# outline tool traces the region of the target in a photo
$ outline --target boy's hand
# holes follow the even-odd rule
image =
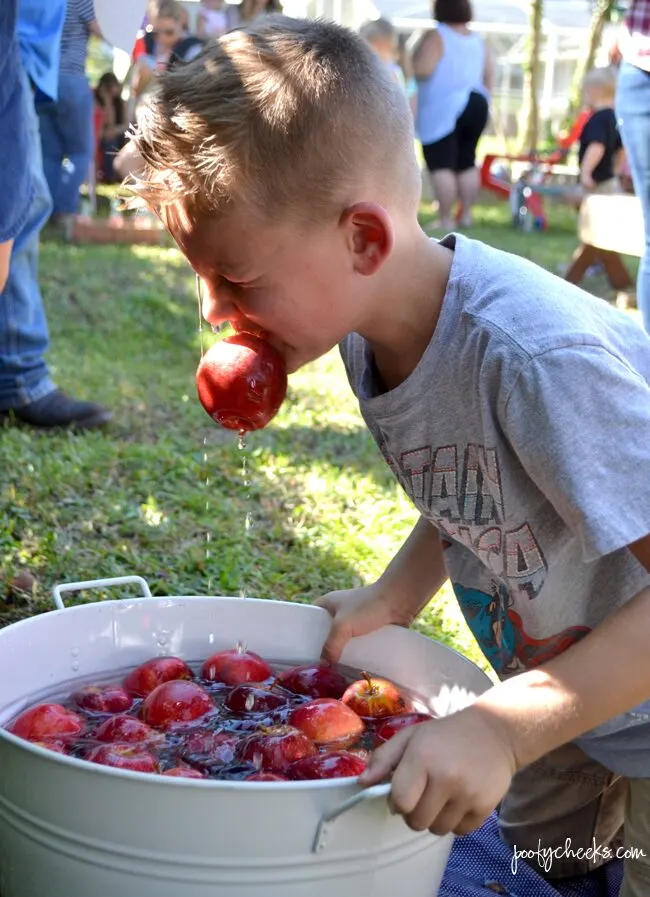
[[[596,185],[591,174],[585,173],[581,173],[580,180],[581,186],[587,190],[592,190]]]
[[[403,730],[372,753],[367,770],[360,776],[359,783],[364,787],[378,783],[393,773],[390,801],[396,812],[402,815],[410,828],[417,831],[429,830],[438,836],[452,832],[464,834],[478,827],[496,807],[507,791],[517,767],[514,752],[498,722],[470,707],[446,718],[416,725]]]
[[[331,592],[313,603],[324,608],[333,616],[332,628],[322,650],[322,659],[331,664],[337,663],[345,646],[352,638],[368,634],[388,624],[395,623],[408,626],[412,620],[402,619],[386,593],[380,587],[378,582],[369,586],[356,589]]]

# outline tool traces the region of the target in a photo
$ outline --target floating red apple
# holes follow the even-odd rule
[[[34,744],[52,751],[57,753],[66,754],[68,753],[67,747],[62,741],[58,740],[53,740],[51,741],[31,741],[30,743]]]
[[[433,718],[427,714],[421,713],[406,713],[402,715],[387,719],[378,726],[375,732],[377,742],[382,743],[388,741],[399,731],[405,728],[424,722],[430,721]]]
[[[148,751],[138,746],[132,746],[121,744],[109,744],[96,746],[87,754],[86,759],[91,762],[116,768],[140,772],[153,773],[159,772],[159,763],[156,757]]]
[[[317,750],[313,742],[299,730],[291,726],[280,725],[271,727],[258,733],[242,739],[237,751],[237,755],[240,760],[251,762],[262,770],[280,773],[284,773],[293,761],[313,755]]]
[[[359,716],[366,719],[379,719],[409,712],[410,707],[395,685],[388,680],[377,677],[372,677],[364,673],[364,678],[357,681],[348,687],[341,700]]]
[[[279,708],[287,704],[287,698],[268,689],[250,685],[239,685],[232,689],[224,703],[225,707],[236,713],[265,713]]]
[[[267,341],[256,335],[240,332],[223,339],[213,345],[202,358],[196,373],[196,381],[199,400],[210,417],[225,428],[241,431],[249,431],[264,428],[276,414],[285,398],[287,386],[287,375],[285,363],[280,355]]]
[[[287,772],[288,776],[293,779],[300,780],[352,777],[360,775],[366,768],[367,762],[356,754],[343,750],[327,753],[319,753],[313,756],[301,759],[292,763]]]
[[[94,734],[96,740],[107,743],[136,744],[141,745],[163,743],[164,736],[142,721],[132,716],[124,715],[118,715],[107,720],[100,725]]]
[[[112,685],[101,686],[93,685],[86,685],[71,695],[71,701],[81,709],[93,713],[101,713],[106,714],[123,713],[129,710],[133,703],[133,699],[122,686]]]
[[[204,779],[205,775],[196,769],[184,766],[177,766],[166,770],[161,774],[168,777],[197,779]]]
[[[216,707],[213,700],[204,688],[194,682],[183,680],[173,680],[159,685],[146,698],[141,709],[142,717],[147,724],[159,729],[169,729],[178,725],[196,722],[216,712]]]
[[[230,732],[201,729],[190,733],[185,737],[179,746],[177,751],[180,757],[192,766],[204,770],[209,770],[215,767],[230,764],[234,759],[240,736]]]
[[[278,675],[277,680],[282,687],[294,693],[315,698],[341,698],[347,687],[348,683],[342,674],[329,667],[318,665],[306,665],[287,669]]]
[[[364,723],[356,713],[340,701],[329,698],[318,698],[294,709],[289,716],[289,724],[299,729],[317,745],[333,744],[339,747],[345,747],[354,743],[362,734],[365,728]]]
[[[154,658],[144,663],[128,674],[124,681],[124,687],[131,695],[144,698],[159,685],[165,682],[180,679],[193,679],[194,675],[189,666],[181,658],[165,656]]]
[[[213,681],[218,681],[233,686],[250,682],[259,683],[265,681],[273,675],[273,671],[267,662],[256,653],[238,648],[218,652],[207,659],[204,663],[202,669],[202,678]]]
[[[287,777],[282,775],[270,772],[255,772],[245,778],[244,781],[259,781],[263,782],[278,781],[290,781]]]
[[[56,703],[46,703],[37,705],[22,712],[13,723],[9,725],[8,730],[15,735],[29,741],[47,742],[59,740],[65,742],[69,742],[81,734],[86,726],[84,719],[78,714]]]

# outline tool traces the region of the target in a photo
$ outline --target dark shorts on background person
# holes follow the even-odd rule
[[[476,149],[480,138],[487,124],[489,110],[487,98],[481,93],[472,91],[465,108],[456,122],[456,126],[453,132],[436,142],[422,145],[425,162],[429,171],[447,170],[462,172],[475,166]]]

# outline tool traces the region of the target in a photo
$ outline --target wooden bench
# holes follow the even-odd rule
[[[637,196],[626,194],[604,195],[595,194],[586,198],[581,205],[578,222],[578,236],[581,243],[621,254],[642,257],[645,251],[645,238],[644,225],[640,201]],[[617,305],[625,309],[629,303],[629,294],[625,291],[620,291],[617,296]]]
[[[581,242],[595,246],[599,248],[639,257],[643,256],[645,249],[644,226],[640,202],[637,196],[627,194],[603,195],[594,194],[584,200],[580,210],[578,228],[578,235]]]

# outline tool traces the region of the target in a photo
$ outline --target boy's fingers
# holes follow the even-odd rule
[[[346,628],[341,626],[334,622],[322,649],[321,654],[322,659],[330,664],[336,664],[339,660],[345,646],[350,639],[350,634]]]
[[[403,755],[411,734],[405,730],[399,733],[379,748],[372,752],[367,768],[359,777],[359,784],[364,787],[376,784],[388,777],[398,765]]]

